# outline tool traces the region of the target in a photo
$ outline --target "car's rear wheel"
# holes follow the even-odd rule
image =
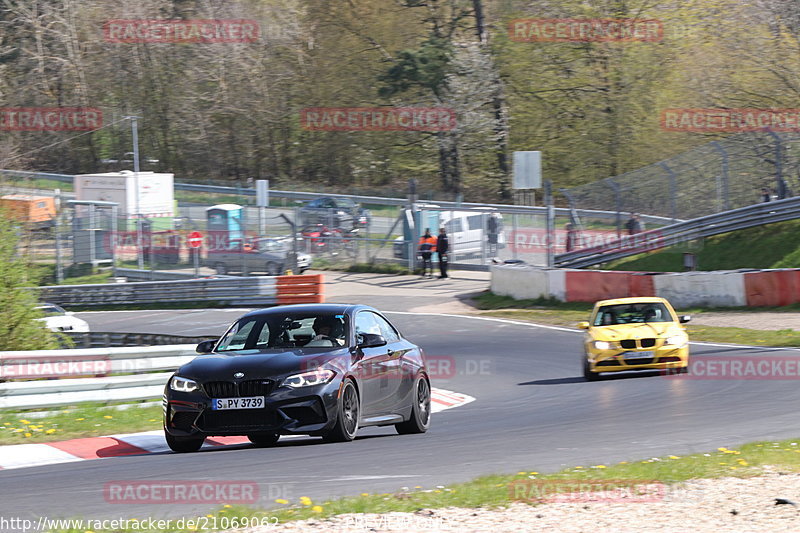
[[[223,263],[219,262],[215,264],[215,270],[218,275],[226,275],[228,271],[226,265]]]
[[[179,453],[189,453],[198,451],[204,443],[205,437],[176,437],[165,432],[166,441],[170,449]]]
[[[266,269],[266,273],[270,276],[276,276],[280,274],[280,269],[278,264],[270,261],[271,262],[267,262],[265,269]]]
[[[329,442],[343,442],[352,441],[355,437],[358,429],[360,412],[360,401],[355,386],[351,380],[346,380],[342,388],[338,403],[337,412],[337,420],[333,428],[326,434],[322,437]]]
[[[419,376],[415,383],[411,418],[407,421],[394,425],[399,434],[416,434],[426,432],[430,425],[431,405],[431,392],[429,384],[425,377]]]
[[[278,442],[280,435],[273,433],[256,433],[254,434],[247,435],[248,439],[257,447],[269,447],[274,445]]]
[[[599,373],[592,372],[588,360],[584,356],[583,365],[583,374],[584,378],[588,381],[596,381],[600,379]]]

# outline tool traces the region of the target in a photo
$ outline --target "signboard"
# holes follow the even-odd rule
[[[118,203],[120,212],[130,218],[140,215],[144,217],[174,217],[174,175],[170,173],[138,172],[138,175],[130,171],[82,175],[76,175],[74,179],[74,186],[77,200],[111,201]]]
[[[536,189],[542,187],[541,170],[541,151],[515,151],[513,161],[513,181],[512,188],[517,189]]]
[[[203,241],[203,234],[197,231],[188,234],[187,241],[190,247],[195,248],[201,248]]]
[[[256,180],[256,187],[257,207],[269,207],[269,180]]]

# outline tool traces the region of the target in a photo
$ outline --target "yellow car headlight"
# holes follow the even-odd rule
[[[685,345],[688,341],[688,337],[681,335],[671,336],[666,338],[664,344],[671,346],[681,346]]]
[[[605,341],[593,341],[593,345],[595,349],[602,350],[607,350],[612,349],[613,345],[612,343]]]

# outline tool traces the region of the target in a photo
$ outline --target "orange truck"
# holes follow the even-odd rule
[[[45,229],[53,226],[56,215],[56,209],[55,198],[51,197],[16,194],[0,196],[0,212],[2,212],[9,218],[14,221],[23,223],[28,229]]]

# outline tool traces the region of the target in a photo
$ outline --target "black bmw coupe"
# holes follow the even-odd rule
[[[163,400],[165,437],[171,449],[178,452],[198,451],[207,436],[246,435],[257,447],[274,445],[281,435],[299,434],[321,436],[328,441],[349,441],[354,439],[359,427],[393,425],[400,434],[426,432],[430,422],[431,389],[422,349],[404,338],[382,314],[367,305],[310,304],[281,306],[251,312],[238,319],[219,340],[203,341],[196,349],[202,355],[177,370],[166,385]]]

